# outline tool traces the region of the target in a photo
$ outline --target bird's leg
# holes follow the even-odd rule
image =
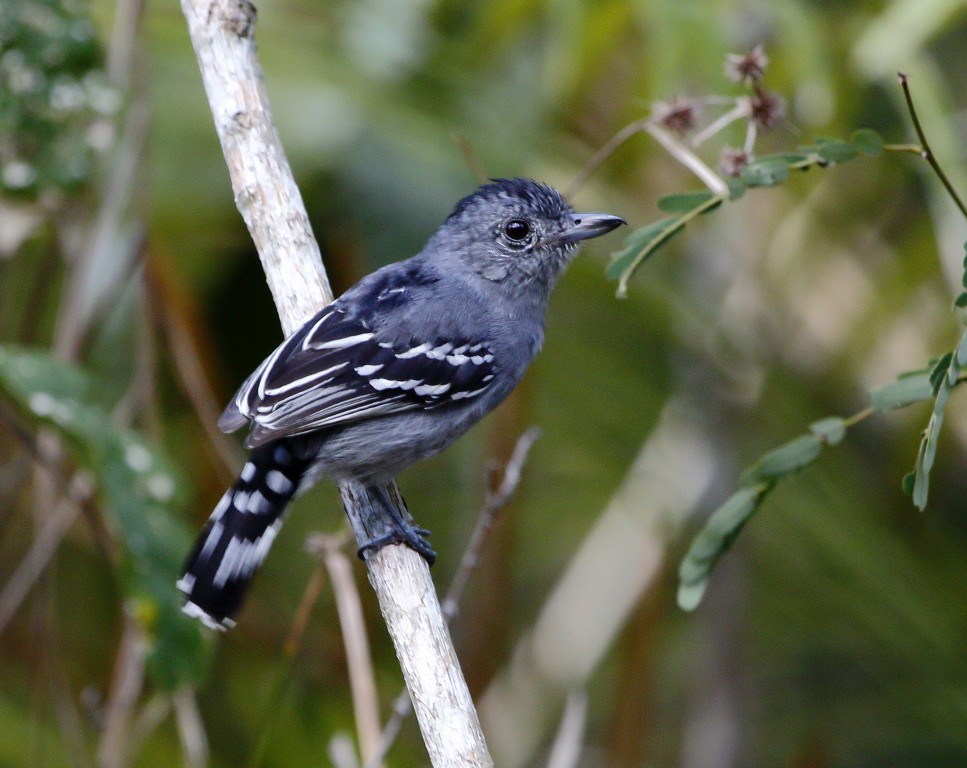
[[[390,528],[387,532],[371,538],[361,545],[358,551],[359,559],[365,559],[368,552],[374,553],[388,544],[403,543],[418,553],[432,566],[436,558],[436,554],[423,537],[430,535],[430,531],[414,524],[405,508],[402,496],[397,494],[398,501],[390,498],[385,485],[371,485],[366,487],[367,496],[374,505],[381,508],[383,521]]]

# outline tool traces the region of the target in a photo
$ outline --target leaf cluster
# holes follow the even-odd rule
[[[184,480],[162,453],[132,430],[116,428],[107,412],[97,403],[95,383],[82,371],[58,361],[44,353],[0,345],[0,395],[13,404],[30,424],[55,431],[67,443],[78,466],[95,477],[100,503],[106,513],[121,552],[119,570],[122,589],[125,594],[127,609],[142,623],[150,642],[148,668],[157,686],[169,690],[186,681],[199,679],[208,662],[198,623],[181,614],[180,600],[172,586],[178,575],[181,559],[191,541],[188,533],[178,521],[185,501]]]
[[[925,370],[903,375],[896,380],[869,392],[870,407],[850,418],[828,417],[810,424],[806,433],[766,453],[742,473],[738,490],[714,511],[702,530],[694,539],[679,568],[678,604],[685,610],[693,610],[703,597],[711,571],[718,560],[731,546],[746,523],[759,509],[762,503],[779,481],[813,463],[821,454],[824,447],[838,445],[844,438],[849,428],[875,412],[885,412],[930,399],[933,392],[929,372]]]
[[[848,141],[819,137],[811,144],[800,146],[795,151],[761,156],[742,167],[737,176],[726,178],[727,194],[710,191],[697,191],[674,194],[663,197],[657,203],[659,210],[673,215],[632,231],[626,238],[624,248],[614,253],[607,271],[608,277],[619,281],[617,292],[619,297],[626,297],[629,280],[646,261],[684,229],[686,225],[699,216],[714,210],[724,202],[738,200],[749,188],[776,186],[785,182],[793,170],[805,171],[814,166],[822,168],[849,162],[863,155],[876,156],[882,153],[887,146],[879,133],[870,129],[863,129],[855,132]]]
[[[90,20],[65,0],[20,0],[0,3],[0,178],[0,194],[32,201],[51,191],[73,192],[88,181],[94,169],[96,149],[89,127],[99,118],[113,116],[119,105],[118,97],[102,68],[103,53]]]
[[[693,610],[703,597],[711,571],[717,561],[730,547],[747,521],[757,512],[766,497],[780,479],[812,463],[826,445],[836,445],[842,440],[848,427],[875,413],[906,407],[914,403],[933,399],[933,408],[918,449],[913,471],[904,477],[902,485],[920,511],[927,505],[930,474],[935,461],[946,406],[953,389],[962,382],[961,373],[967,362],[967,335],[965,331],[956,347],[922,369],[905,373],[893,382],[870,391],[870,407],[849,419],[830,417],[810,425],[809,432],[767,453],[742,474],[737,491],[713,513],[700,533],[695,537],[679,569],[678,604],[685,610]],[[855,158],[861,152],[877,154],[885,148],[882,139],[872,131],[858,131],[848,143],[820,140],[801,158],[794,154],[761,159],[764,166],[750,172],[757,179],[782,180],[790,168],[841,162]],[[955,309],[967,306],[967,246],[965,242],[964,273],[962,279],[964,290],[954,302]]]

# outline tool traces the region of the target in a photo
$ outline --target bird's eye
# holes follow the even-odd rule
[[[527,221],[520,219],[513,219],[506,224],[504,228],[505,235],[512,241],[519,242],[527,238],[531,231],[530,226]]]

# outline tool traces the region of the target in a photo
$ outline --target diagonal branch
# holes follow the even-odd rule
[[[254,42],[255,7],[246,0],[180,0],[234,189],[236,204],[255,242],[286,334],[290,334],[332,297],[318,248],[304,206],[272,121]],[[473,705],[425,561],[415,552],[403,546],[387,546],[365,561],[401,665],[433,766],[492,766]],[[355,531],[366,515],[367,500],[360,488],[347,485],[340,490]],[[394,482],[386,491],[403,505]]]

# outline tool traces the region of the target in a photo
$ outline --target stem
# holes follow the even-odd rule
[[[610,139],[588,160],[565,191],[565,198],[571,198],[581,188],[593,172],[622,144],[636,134],[645,130],[651,118],[643,118],[625,126]]]
[[[461,598],[470,576],[479,564],[479,558],[487,537],[492,528],[497,516],[509,503],[521,479],[522,470],[530,451],[540,432],[536,427],[531,427],[520,436],[504,469],[503,478],[493,491],[488,492],[455,574],[442,602],[443,615],[449,625],[457,616]],[[412,712],[412,702],[405,687],[392,703],[391,713],[382,730],[378,751],[365,762],[364,768],[379,768],[398,735],[404,721]]]
[[[691,141],[691,147],[696,148],[713,136],[723,130],[734,122],[748,116],[748,108],[746,102],[741,102],[719,117],[694,136]]]
[[[844,417],[843,422],[845,427],[849,428],[857,424],[876,413],[876,411],[873,407],[869,406],[865,408],[849,417]]]
[[[890,151],[912,153],[921,156],[923,155],[923,149],[920,145],[914,144],[884,144],[883,149],[886,151]]]
[[[907,76],[903,73],[898,73],[898,78],[903,91],[907,107],[916,133],[922,147],[922,156],[930,165],[948,193],[965,218],[967,218],[967,208],[955,190],[933,154],[921,124],[913,102]]]
[[[727,199],[729,195],[729,188],[725,181],[691,150],[666,131],[658,126],[651,123],[646,123],[644,129],[661,144],[664,149],[702,181],[714,195],[723,199]]]

